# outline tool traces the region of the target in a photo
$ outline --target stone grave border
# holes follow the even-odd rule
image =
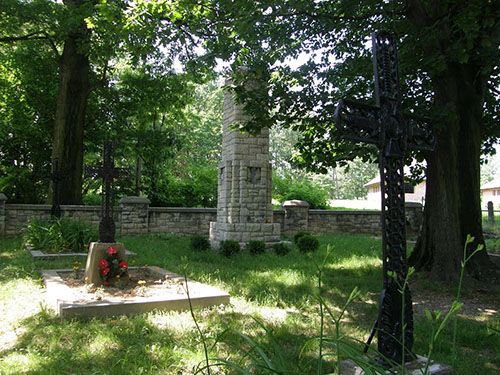
[[[35,250],[28,245],[25,244],[24,246],[30,253],[32,258],[36,260],[59,259],[63,258],[80,257],[87,257],[89,252],[83,253],[57,253],[53,254],[45,253],[39,250]],[[137,254],[129,250],[125,250],[125,256],[136,256]]]
[[[118,298],[110,298],[97,301],[82,302],[77,300],[71,288],[64,283],[59,273],[71,273],[75,271],[68,269],[55,269],[53,270],[42,270],[42,275],[46,289],[46,301],[48,306],[53,309],[63,319],[67,319],[83,317],[105,317],[121,315],[129,315],[148,312],[153,310],[174,311],[189,310],[189,302],[186,295],[171,295],[163,297],[139,297],[131,298],[125,301]],[[188,285],[191,296],[191,303],[193,307],[205,307],[229,304],[230,300],[229,294],[217,288],[188,279]],[[153,266],[148,266],[149,271],[158,273],[161,278],[167,277],[172,280],[184,281],[184,277],[161,268]],[[130,267],[130,269],[137,269],[141,267]]]

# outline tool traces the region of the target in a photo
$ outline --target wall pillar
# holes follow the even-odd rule
[[[309,204],[305,201],[299,200],[288,200],[290,201],[285,201],[282,205],[285,214],[284,219],[284,226],[283,230],[284,234],[288,235],[292,235],[297,232],[302,231],[308,231]]]
[[[419,233],[423,220],[423,207],[421,203],[417,202],[405,202],[405,208],[407,224],[407,234],[414,234]]]
[[[121,236],[134,236],[148,234],[149,230],[149,210],[150,200],[146,198],[136,197],[126,197],[119,200],[119,204],[122,210],[121,215]]]
[[[6,217],[5,204],[6,206],[7,197],[2,193],[0,193],[0,237],[4,237],[5,235]]]

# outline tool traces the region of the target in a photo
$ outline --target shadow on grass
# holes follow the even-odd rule
[[[176,364],[172,334],[167,331],[158,329],[141,316],[130,319],[122,317],[106,320],[83,320],[63,321],[51,314],[41,312],[20,322],[25,332],[18,339],[17,344],[11,349],[2,353],[5,373],[18,374],[130,374],[152,373],[153,370],[165,369]]]

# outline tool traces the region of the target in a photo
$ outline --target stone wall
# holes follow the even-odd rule
[[[114,214],[117,230],[117,236],[134,236],[151,233],[168,233],[185,236],[190,235],[199,235],[208,236],[210,223],[216,221],[218,211],[214,208],[169,208],[149,207],[149,200],[144,198],[130,197],[120,200],[120,206],[114,208]],[[273,210],[273,223],[279,224],[282,229],[282,233],[289,235],[301,230],[317,233],[356,233],[381,234],[380,211],[347,211],[325,210],[309,210],[307,202],[297,201],[284,202],[282,210]],[[51,205],[6,204],[5,195],[0,193],[0,237],[9,237],[21,235],[22,230],[31,218],[49,218]],[[61,210],[63,217],[70,217],[80,220],[89,222],[97,226],[100,219],[100,206],[66,206],[62,205]],[[417,232],[422,220],[422,204],[409,202],[406,211],[408,233]]]
[[[208,236],[210,223],[215,221],[217,217],[217,208],[153,208],[155,207],[149,209],[149,233],[172,233],[178,235],[199,235]]]

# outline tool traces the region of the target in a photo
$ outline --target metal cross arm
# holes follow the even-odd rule
[[[384,120],[380,114],[382,110],[380,106],[375,106],[343,99],[341,99],[337,104],[334,116],[336,127],[343,138],[352,140],[358,142],[369,143],[377,145],[383,144],[388,132],[383,126]],[[399,130],[405,133],[405,148],[412,150],[424,150],[433,151],[436,141],[434,127],[427,119],[411,114],[403,114],[399,116],[398,122],[403,129]]]
[[[383,265],[383,286],[377,322],[367,343],[368,347],[376,331],[378,339],[378,350],[382,357],[380,361],[387,366],[399,364],[414,357],[411,351],[413,344],[413,312],[410,292],[407,286],[402,291],[408,272],[406,257],[406,230],[404,176],[404,159],[407,149],[432,150],[435,144],[434,128],[424,119],[411,115],[404,115],[400,110],[400,97],[399,76],[396,47],[392,36],[385,31],[372,34],[373,63],[375,82],[375,106],[346,100],[339,101],[335,113],[335,125],[342,137],[359,142],[375,144],[379,149],[379,164],[381,187],[381,210]]]

